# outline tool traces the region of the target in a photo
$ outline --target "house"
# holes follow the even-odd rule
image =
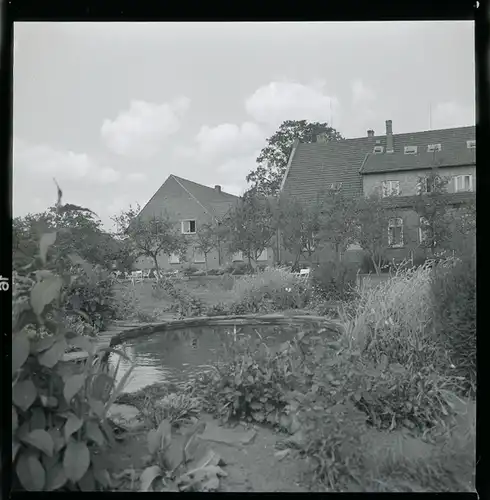
[[[187,265],[191,265],[198,268],[205,268],[205,256],[195,248],[196,242],[196,235],[202,225],[215,222],[219,223],[240,198],[236,196],[222,191],[219,185],[211,188],[171,174],[143,208],[138,217],[146,220],[167,214],[173,219],[177,221],[179,231],[189,240],[189,244],[185,261],[181,262],[178,255],[159,255],[158,260],[159,266],[163,269],[180,269]],[[208,268],[212,269],[235,262],[243,262],[243,256],[239,253],[230,256],[225,249],[211,251],[208,255],[207,260]],[[152,260],[147,258],[140,258],[136,264],[139,269],[151,268],[155,265]],[[267,264],[272,263],[272,252],[265,250],[259,259],[261,263]]]
[[[326,142],[320,134],[315,143],[306,144],[294,142],[280,191],[307,203],[315,198],[322,189],[337,187],[349,196],[367,195],[378,190],[387,200],[387,204],[400,209],[401,213],[387,230],[388,237],[393,240],[393,251],[390,257],[401,258],[420,245],[420,222],[417,214],[409,210],[415,196],[424,188],[419,185],[419,178],[427,174],[435,167],[441,170],[441,175],[450,177],[452,181],[448,185],[448,195],[455,206],[473,196],[475,191],[476,153],[475,126],[399,134],[393,134],[392,121],[386,120],[386,134],[377,137],[373,130],[369,130],[366,137]],[[346,259],[360,260],[359,246],[352,246],[346,254]],[[283,250],[283,259],[289,257]]]

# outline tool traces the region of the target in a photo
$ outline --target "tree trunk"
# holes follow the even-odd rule
[[[152,257],[155,265],[155,269],[156,279],[158,283],[160,279],[160,271],[156,255],[154,255]]]
[[[378,275],[382,274],[380,272],[380,264],[378,265],[374,256],[372,255],[371,254],[371,259],[373,263],[375,270],[376,274]]]
[[[207,260],[208,256],[208,253],[204,253],[205,261],[205,273],[207,277],[208,274],[208,264]]]

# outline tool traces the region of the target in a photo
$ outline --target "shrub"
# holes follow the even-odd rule
[[[225,290],[232,290],[233,286],[234,286],[235,280],[230,274],[225,274],[223,275],[222,275],[219,281],[220,282],[220,286]]]
[[[182,272],[184,275],[185,276],[189,276],[201,270],[199,268],[195,266],[189,265],[190,266],[186,266],[182,271]]]
[[[436,333],[449,352],[455,367],[454,371],[458,374],[464,376],[467,382],[467,386],[474,389],[476,381],[476,257],[472,252],[455,261],[451,261],[449,265],[439,264],[433,267],[433,278],[431,284],[431,296],[434,313],[434,322]]]
[[[106,417],[108,410],[120,392],[131,373],[130,368],[119,383],[115,384],[117,373],[110,374],[92,340],[69,329],[63,320],[63,307],[67,291],[63,289],[63,280],[61,276],[45,268],[47,249],[55,243],[56,232],[41,236],[39,248],[43,268],[35,271],[35,280],[19,276],[14,283],[12,310],[13,315],[12,334],[12,444],[13,488],[35,491],[69,490],[67,491],[106,489],[110,486],[110,477],[101,459],[101,452],[105,451],[107,444],[114,444],[114,437]],[[70,348],[87,352],[87,360],[79,366],[64,362],[62,357]],[[87,262],[80,260],[87,275],[92,276],[93,271]],[[89,318],[93,311],[87,310]],[[65,277],[71,277],[66,273],[61,273]]]
[[[244,277],[236,281],[233,288],[234,304],[235,309],[245,312],[270,312],[275,310],[279,310],[303,308],[308,301],[310,291],[308,285],[304,280],[300,279],[285,269],[277,267],[278,268],[269,268],[254,275]]]
[[[357,264],[346,264],[342,262],[331,261],[323,263],[318,267],[313,270],[312,277],[312,283],[316,291],[326,300],[346,300],[352,292],[356,285],[357,269]]]

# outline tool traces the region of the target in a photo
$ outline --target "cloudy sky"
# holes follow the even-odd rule
[[[133,203],[144,205],[171,173],[208,185],[222,184],[223,190],[239,195],[246,187],[245,175],[255,167],[255,158],[267,139],[284,119],[326,120],[345,137],[364,136],[369,128],[383,134],[385,119],[392,119],[394,133],[470,125],[475,122],[474,30],[472,22],[351,22],[347,23],[16,23],[14,27],[14,80],[13,215],[42,211],[55,201],[54,176],[63,188],[65,201],[86,206],[98,213],[107,225],[111,215]]]

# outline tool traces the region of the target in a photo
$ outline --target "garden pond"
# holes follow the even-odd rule
[[[168,382],[175,384],[189,382],[208,370],[212,369],[211,365],[216,362],[223,351],[226,340],[233,336],[250,335],[254,338],[260,338],[271,349],[278,349],[284,342],[291,341],[298,332],[302,331],[306,333],[320,330],[317,325],[292,325],[275,326],[265,325],[242,325],[234,327],[227,326],[215,327],[194,327],[180,330],[159,332],[129,340],[114,348],[122,350],[135,366],[124,392],[135,392],[150,384]],[[130,366],[129,362],[121,358],[116,378],[120,379]],[[111,355],[110,364],[115,368],[120,358],[116,355]]]

